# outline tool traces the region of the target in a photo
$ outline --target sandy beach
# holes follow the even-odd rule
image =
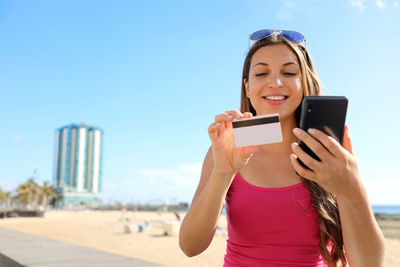
[[[47,211],[44,218],[12,218],[0,219],[0,227],[2,227],[77,244],[113,253],[154,262],[171,266],[200,266],[215,267],[223,265],[223,259],[225,252],[227,235],[224,231],[218,231],[208,249],[200,255],[192,258],[186,257],[180,249],[178,243],[178,235],[164,236],[163,224],[168,223],[174,224],[177,220],[174,213],[102,211]],[[386,239],[387,249],[384,266],[391,267],[400,266],[400,239],[396,238],[392,234]],[[226,217],[221,215],[219,225],[222,229],[226,229]],[[138,224],[146,227],[141,233],[136,231]],[[126,225],[131,225],[132,233],[126,233]],[[390,224],[399,227],[400,221]],[[179,214],[182,219],[184,214]]]

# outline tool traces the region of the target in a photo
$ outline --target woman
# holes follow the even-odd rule
[[[200,182],[193,198],[191,206],[182,224],[180,232],[180,247],[187,256],[195,256],[204,251],[211,242],[217,226],[217,222],[225,199],[228,221],[228,238],[224,266],[334,266],[338,264],[354,266],[382,266],[384,251],[384,238],[376,222],[360,176],[356,159],[352,151],[350,136],[346,126],[342,144],[314,128],[307,132],[297,128],[299,107],[304,96],[320,94],[320,84],[305,45],[305,38],[299,33],[291,31],[261,30],[249,36],[255,43],[250,49],[244,63],[241,102],[241,110],[229,110],[215,117],[215,121],[208,129],[212,145],[204,160]],[[233,135],[232,120],[279,112],[283,138],[282,143],[236,148]],[[306,154],[298,145],[298,138],[308,145],[322,161],[317,161]],[[310,169],[303,168],[298,162],[299,157]]]

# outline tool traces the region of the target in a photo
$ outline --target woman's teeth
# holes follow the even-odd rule
[[[268,96],[264,97],[265,99],[270,100],[276,101],[283,100],[287,98],[286,96]]]

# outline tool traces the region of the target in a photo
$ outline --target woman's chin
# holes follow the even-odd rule
[[[274,114],[278,113],[280,118],[283,116],[287,116],[288,115],[284,113],[286,112],[279,111],[269,110],[258,110],[260,111],[255,111],[257,112],[257,116],[265,115]]]
[[[278,113],[279,114],[279,118],[281,122],[289,119],[290,120],[295,120],[295,114],[294,112],[289,114],[287,112],[277,111],[266,110],[262,110],[260,111],[255,111],[257,112],[257,116],[265,115],[274,114]]]

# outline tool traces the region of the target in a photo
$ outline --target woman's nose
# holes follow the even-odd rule
[[[269,84],[267,85],[271,88],[277,88],[282,87],[283,84],[280,76],[277,72],[276,74],[270,75],[270,78],[268,82]]]

